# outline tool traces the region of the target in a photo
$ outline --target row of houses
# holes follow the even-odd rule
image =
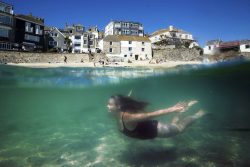
[[[3,50],[17,50],[21,49],[26,50],[33,48],[33,50],[37,49],[38,50],[43,50],[44,48],[44,19],[32,16],[33,15],[21,15],[23,14],[14,15],[13,8],[13,6],[9,4],[2,2],[0,2],[0,49]]]
[[[246,52],[250,52],[250,40],[246,40],[232,41],[212,40],[210,41],[208,41],[203,49],[204,50],[204,54],[209,55],[214,55],[225,52],[230,51],[234,51],[243,53]]]
[[[56,27],[45,27],[45,40],[46,38],[45,46],[45,50],[53,50],[53,49],[57,51],[64,52],[65,51],[73,53],[81,53],[98,52],[99,50],[99,41],[104,38],[103,37],[103,32],[99,32],[98,28],[96,27],[92,27],[86,30],[84,26],[80,24],[75,24],[71,25],[66,25],[64,29],[59,29]]]
[[[45,25],[44,19],[36,17],[31,14],[27,15],[19,14],[14,14],[13,6],[4,2],[0,2],[0,50],[42,51],[80,53],[89,53],[102,52],[109,56],[116,57],[122,59],[126,59],[143,60],[152,58],[152,49],[159,47],[157,46],[167,45],[174,48],[180,45],[189,48],[191,48],[199,45],[191,33],[185,31],[171,26],[165,29],[158,30],[150,35],[144,33],[144,27],[142,23],[131,21],[118,21],[120,20],[110,21],[106,26],[104,31],[99,31],[97,26],[87,28],[81,24],[76,24],[70,25],[66,24],[64,28],[52,27]]]

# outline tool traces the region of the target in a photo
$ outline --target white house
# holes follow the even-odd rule
[[[148,37],[144,37],[128,36],[120,36],[118,37],[121,43],[121,56],[125,57],[126,58],[131,58],[135,60],[141,60],[150,59],[152,58],[152,54],[151,43]]]
[[[46,45],[48,45],[48,49],[53,49],[53,48],[58,50],[59,51],[64,51],[68,48],[67,47],[65,40],[66,37],[58,28],[54,27],[46,27],[47,30],[44,32],[47,34],[46,38],[47,42]]]
[[[98,48],[98,43],[100,39],[101,36],[97,28],[98,27],[93,27],[89,28],[86,32],[85,27],[83,27],[83,26],[79,24],[79,25],[68,26],[68,24],[64,30],[65,35],[69,37],[71,39],[72,43],[72,53],[83,53],[96,52]]]
[[[243,52],[250,52],[250,40],[242,40],[240,43],[240,51]]]
[[[170,40],[174,41],[172,42],[173,44],[171,45],[175,45],[175,43],[177,40],[181,41],[189,41],[190,45],[189,44],[189,48],[191,48],[195,46],[199,46],[199,45],[195,39],[194,39],[192,34],[180,29],[178,29],[172,26],[172,25],[168,27],[170,28],[163,29],[156,31],[155,32],[151,34],[149,38],[152,43],[153,44],[154,44],[161,41],[166,40]]]
[[[212,40],[207,42],[205,47],[203,48],[204,52],[204,54],[211,55],[212,55],[225,52],[231,51],[250,52],[250,42],[249,40],[235,41],[226,41],[216,40]]]
[[[209,55],[213,55],[219,53],[219,48],[218,50],[220,43],[223,41],[219,40],[210,40],[212,41],[207,41],[207,42],[204,48],[203,49],[204,54]]]
[[[103,40],[103,52],[109,57],[118,57],[124,60],[144,60],[151,59],[152,55],[151,42],[148,37],[132,36],[128,36],[118,35],[120,36],[114,35],[107,35]]]

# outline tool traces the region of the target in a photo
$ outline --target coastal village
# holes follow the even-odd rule
[[[233,55],[250,56],[250,40],[223,41],[221,40],[211,40],[207,42],[204,48],[201,48],[198,42],[194,37],[192,33],[186,31],[172,25],[167,26],[165,29],[160,29],[150,34],[145,34],[143,24],[136,21],[116,20],[112,20],[108,23],[103,31],[99,30],[97,26],[87,27],[81,24],[66,24],[64,28],[45,25],[45,19],[31,15],[14,14],[13,6],[0,0],[0,64],[15,63],[37,63],[41,62],[45,63],[65,63],[69,62],[78,63],[91,62],[103,64],[107,64],[115,62],[126,62],[130,63],[142,61],[147,61],[152,64],[157,64],[168,61],[203,61],[206,57],[216,59],[216,56],[226,53],[226,58],[230,52]]]

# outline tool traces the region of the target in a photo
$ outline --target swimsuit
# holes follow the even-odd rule
[[[157,129],[158,121],[154,120],[151,120],[138,122],[136,128],[134,130],[130,130],[126,128],[124,123],[123,118],[124,112],[122,116],[123,130],[121,132],[127,136],[130,137],[140,139],[152,139],[156,137],[157,137]]]

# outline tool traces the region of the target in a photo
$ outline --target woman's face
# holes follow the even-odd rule
[[[108,102],[107,107],[109,111],[109,112],[113,112],[118,111],[118,108],[116,104],[114,99],[112,98],[110,98]]]

